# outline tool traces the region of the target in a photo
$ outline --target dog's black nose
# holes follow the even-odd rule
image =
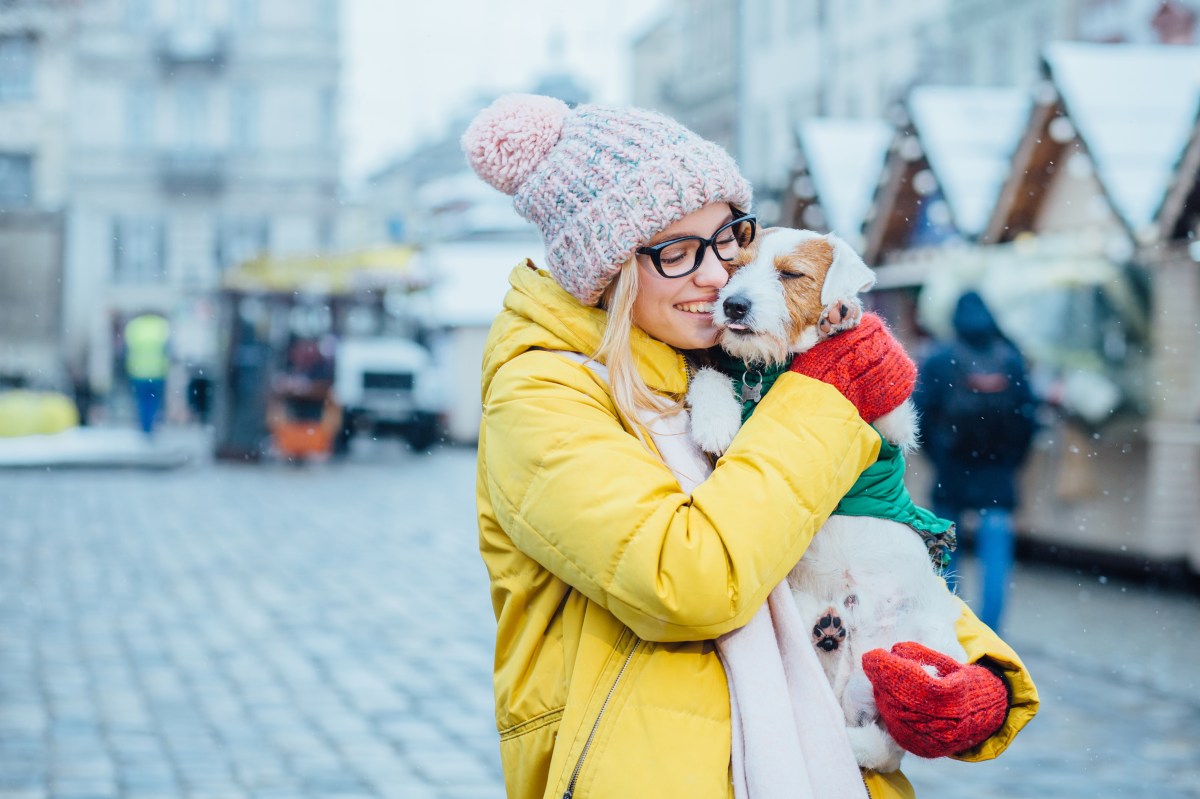
[[[738,322],[744,319],[748,314],[750,310],[750,302],[745,298],[738,296],[734,296],[725,300],[723,304],[724,313],[730,321]]]

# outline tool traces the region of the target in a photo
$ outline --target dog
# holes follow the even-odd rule
[[[722,331],[718,343],[722,349],[746,363],[748,370],[783,364],[827,338],[857,325],[862,313],[861,293],[875,286],[875,274],[849,245],[835,235],[821,235],[807,230],[768,228],[730,263],[731,276],[714,305],[714,322]],[[741,425],[741,401],[730,377],[712,368],[701,368],[693,378],[687,399],[692,412],[692,437],[701,448],[713,455],[723,454]],[[882,436],[905,450],[915,449],[918,439],[917,415],[911,398],[873,424]]]
[[[954,630],[960,611],[930,559],[930,551],[915,530],[899,522],[867,516],[830,516],[786,580],[804,621],[812,623],[812,640],[819,660],[845,716],[850,742],[860,766],[883,772],[896,771],[905,753],[880,724],[871,685],[862,668],[861,655],[876,648],[888,650],[899,641],[916,641],[963,662],[966,656]],[[730,265],[731,277],[719,294],[714,311],[721,348],[745,363],[748,375],[759,368],[782,365],[826,338],[856,325],[863,315],[860,293],[873,287],[876,276],[848,244],[836,236],[783,228],[768,229]],[[706,367],[695,374],[688,395],[693,440],[710,454],[722,455],[741,425],[742,398],[735,390],[732,377]],[[881,436],[904,451],[914,449],[918,440],[918,416],[910,399],[874,423]],[[743,379],[744,386],[754,388],[752,379]]]

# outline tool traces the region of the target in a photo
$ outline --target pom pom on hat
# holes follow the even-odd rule
[[[502,96],[476,117],[463,135],[461,143],[470,164],[479,176],[501,192],[512,195],[540,162],[558,142],[562,134],[564,121],[570,110],[564,102],[552,97],[524,94]]]

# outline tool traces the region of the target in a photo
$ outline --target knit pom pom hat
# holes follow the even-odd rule
[[[572,109],[556,98],[517,94],[500,97],[474,119],[460,142],[472,167],[483,180],[514,198],[515,210],[541,230],[551,273],[562,287],[586,305],[595,305],[603,292],[637,248],[677,220],[709,204],[722,201],[748,211],[753,195],[729,153],[665,116],[640,109],[582,105]]]

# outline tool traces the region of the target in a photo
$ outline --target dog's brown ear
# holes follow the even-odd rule
[[[731,274],[739,268],[753,261],[757,256],[759,250],[761,235],[747,245],[741,248],[731,261],[727,262],[723,262],[727,271]]]

